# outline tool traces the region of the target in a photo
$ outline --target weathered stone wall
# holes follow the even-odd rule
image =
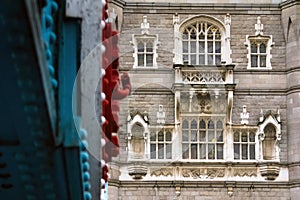
[[[232,199],[237,200],[264,200],[268,199],[273,200],[286,200],[290,199],[289,190],[286,188],[266,187],[266,188],[257,187],[254,183],[251,187],[251,184],[246,187],[233,187],[233,192],[232,197],[229,196],[227,187],[214,187],[204,186],[195,187],[197,186],[185,187],[180,187],[180,196],[177,197],[175,193],[175,186],[171,187],[160,187],[159,185],[151,187],[145,187],[141,186],[135,187],[129,187],[119,188],[119,200],[145,200],[143,199],[152,200],[172,200],[176,199],[185,200],[228,200]],[[116,192],[114,187],[113,192]],[[109,195],[112,191],[109,191]]]
[[[292,184],[291,193],[291,199],[294,200],[298,199],[300,195],[300,190],[299,186],[300,178],[300,139],[299,135],[300,125],[300,55],[300,39],[299,35],[300,15],[300,1],[289,1],[283,5],[282,18],[282,24],[284,28],[284,33],[286,41],[286,58],[287,80],[287,119],[288,141],[288,154],[289,170],[290,180]]]
[[[227,12],[231,15],[231,57],[234,64],[236,64],[234,71],[234,81],[236,85],[233,103],[233,124],[240,124],[240,115],[243,105],[247,105],[247,110],[250,114],[249,125],[257,125],[259,116],[262,108],[264,114],[269,110],[276,114],[278,108],[281,115],[282,138],[280,142],[280,160],[284,165],[289,160],[295,162],[300,154],[296,153],[299,147],[299,142],[294,133],[292,137],[293,141],[287,140],[290,135],[287,120],[291,120],[291,124],[299,110],[293,108],[298,105],[298,93],[289,94],[293,100],[287,101],[287,87],[298,86],[298,73],[286,73],[286,45],[285,32],[282,26],[282,15],[280,6],[275,4],[198,4],[189,4],[185,2],[181,4],[161,4],[157,3],[134,3],[124,4],[123,11],[123,22],[121,26],[120,49],[121,53],[120,64],[120,70],[128,72],[132,78],[133,92],[131,96],[121,101],[120,121],[124,124],[120,130],[121,153],[117,160],[121,161],[123,166],[127,161],[126,142],[126,119],[128,115],[128,110],[133,109],[149,112],[150,124],[155,122],[159,104],[163,104],[166,112],[167,123],[174,123],[174,95],[171,89],[174,81],[173,60],[174,37],[173,28],[173,15],[177,12],[181,22],[193,16],[200,15],[208,15],[223,21]],[[186,200],[213,199],[259,199],[286,200],[291,198],[296,199],[298,188],[289,189],[287,182],[273,184],[267,181],[252,185],[242,181],[239,186],[233,186],[233,197],[229,197],[227,193],[227,186],[219,187],[217,182],[213,181],[210,185],[186,186],[181,186],[181,196],[177,199]],[[134,61],[133,57],[132,34],[141,34],[140,25],[145,14],[150,24],[149,34],[158,34],[159,45],[157,53],[158,69],[148,70],[132,68]],[[263,35],[272,35],[274,44],[271,50],[271,61],[272,69],[267,71],[247,70],[247,49],[245,45],[246,35],[254,35],[258,16],[261,16],[261,21],[264,26]],[[144,185],[147,181],[134,184],[133,181],[121,183],[118,191],[119,199],[130,200],[148,199],[161,200],[176,199],[175,186],[159,186],[155,191],[155,183]],[[297,66],[298,60],[290,53],[290,66]],[[299,167],[293,167],[293,174],[299,179]],[[289,112],[287,110],[287,103],[291,103]],[[290,47],[289,51],[293,52],[294,47]],[[288,18],[288,11],[286,11],[285,18]],[[296,133],[296,125],[292,130]],[[272,1],[267,3],[276,3]]]

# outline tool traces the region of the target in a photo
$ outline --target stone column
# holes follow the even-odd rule
[[[284,31],[286,42],[286,59],[287,81],[287,123],[288,145],[289,178],[291,183],[291,200],[299,199],[300,193],[300,189],[299,185],[300,181],[300,126],[300,39],[299,35],[300,27],[300,1],[294,0],[290,0],[282,3],[282,24]]]

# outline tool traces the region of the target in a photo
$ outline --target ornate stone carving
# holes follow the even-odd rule
[[[256,29],[255,35],[263,35],[263,24],[261,22],[261,18],[259,15],[257,18],[257,24],[255,24],[255,31]]]
[[[225,173],[225,168],[183,168],[182,171],[182,176],[187,178],[190,177],[195,178],[193,179],[202,178],[210,178],[212,179],[218,177],[224,177]]]
[[[224,83],[225,81],[225,73],[215,72],[207,72],[189,71],[182,71],[182,79],[184,83]]]
[[[241,120],[241,124],[245,125],[249,123],[249,112],[247,112],[247,106],[245,105],[243,105],[243,110],[241,114],[240,115]]]
[[[150,172],[151,176],[173,176],[173,169],[171,168],[160,168],[158,169],[150,169]]]
[[[159,109],[157,113],[157,123],[160,124],[165,124],[165,121],[166,115],[163,109],[163,105],[159,105]]]
[[[128,168],[128,174],[134,178],[135,179],[142,179],[143,176],[146,176],[147,172],[147,167],[144,166],[139,164],[134,164],[136,165],[130,166]]]
[[[143,16],[143,20],[141,24],[141,33],[144,34],[149,34],[149,30],[150,26],[149,22],[147,20],[147,16]]]
[[[236,176],[244,177],[245,176],[249,177],[253,176],[256,177],[257,175],[257,168],[234,168],[234,170],[232,171],[234,171],[233,175]]]
[[[262,176],[266,178],[266,180],[275,180],[278,176],[280,172],[280,167],[278,163],[274,162],[269,162],[261,164],[260,165],[260,172]]]

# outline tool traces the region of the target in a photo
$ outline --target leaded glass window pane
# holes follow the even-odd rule
[[[138,52],[144,52],[144,43],[143,42],[139,42],[138,45]]]
[[[182,130],[182,141],[188,141],[188,130]]]
[[[188,53],[189,52],[188,49],[188,41],[183,41],[183,53]]]
[[[208,47],[208,51],[206,52],[210,53],[213,53],[213,43],[214,42],[210,41],[208,43],[207,41]]]
[[[204,41],[200,41],[199,44],[199,53],[205,53],[205,42]]]
[[[188,121],[186,120],[184,120],[182,124],[182,128],[185,129],[189,128],[188,127]]]
[[[196,53],[196,41],[191,41],[190,44],[191,49],[190,50],[191,53]]]
[[[239,134],[240,133],[236,132],[234,134],[234,142],[239,142]]]
[[[168,131],[166,134],[166,141],[171,141],[172,140],[172,136],[171,132]]]
[[[164,159],[164,145],[162,144],[158,144],[158,159]]]
[[[144,54],[138,54],[138,66],[143,66],[144,64]]]
[[[240,159],[240,145],[238,144],[234,144],[234,159]]]
[[[215,45],[216,45],[215,48],[215,53],[221,53],[221,42],[216,42]]]
[[[200,159],[206,159],[206,144],[200,144]]]
[[[256,145],[252,144],[250,146],[249,152],[250,150],[250,159],[255,159],[255,146]]]
[[[217,131],[217,141],[219,142],[223,142],[223,131]]]
[[[150,147],[150,158],[152,159],[156,159],[156,144],[151,144]]]
[[[146,46],[146,52],[153,52],[153,44],[148,42]]]
[[[247,142],[247,134],[248,133],[244,132],[242,134],[242,142]]]
[[[215,159],[215,145],[213,144],[208,144],[208,159]]]
[[[252,45],[251,43],[251,53],[257,53],[257,46],[254,42]]]
[[[221,64],[221,55],[216,55],[215,60],[216,64]]]
[[[156,134],[155,133],[151,133],[150,140],[151,141],[156,141]]]
[[[214,142],[215,141],[214,132],[215,131],[208,131],[208,142]]]
[[[197,130],[191,130],[191,141],[197,141]]]
[[[158,135],[158,141],[164,141],[164,137],[163,132],[159,132]]]
[[[196,40],[196,31],[194,29],[191,31],[190,38],[192,40]]]
[[[172,159],[172,144],[166,144],[166,159]]]
[[[198,156],[197,149],[197,144],[191,144],[191,159],[196,159],[198,158],[197,154]]]
[[[242,144],[242,159],[248,159],[248,145],[246,144]]]
[[[183,144],[182,147],[182,158],[185,159],[189,159],[189,144]]]
[[[223,124],[222,121],[218,121],[217,124],[217,129],[222,129],[223,128]]]
[[[251,66],[254,67],[258,67],[258,56],[256,55],[251,55]]]
[[[249,141],[251,142],[255,142],[255,133],[254,132],[250,132],[249,137]]]
[[[266,67],[266,56],[265,55],[261,55],[260,58],[260,67]]]
[[[266,46],[263,42],[261,45],[260,43],[260,53],[266,53]]]
[[[200,141],[202,142],[206,142],[206,131],[200,131]]]
[[[196,64],[196,55],[192,55],[190,56],[191,58],[191,64]]]
[[[199,64],[205,64],[205,55],[199,55]]]
[[[146,66],[153,66],[153,54],[146,54]]]
[[[223,159],[223,144],[217,144],[217,159]]]

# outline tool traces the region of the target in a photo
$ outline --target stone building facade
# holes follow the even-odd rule
[[[120,147],[120,155],[110,162],[109,199],[134,200],[146,199],[161,200],[177,199],[188,200],[213,199],[266,199],[295,200],[300,197],[300,144],[300,65],[300,0],[276,1],[263,0],[256,3],[244,0],[233,0],[223,1],[213,0],[204,2],[191,0],[169,2],[155,1],[115,0],[110,2],[109,12],[110,20],[120,33],[120,72],[129,72],[132,84],[131,96],[121,101],[120,120],[122,125],[119,131]]]

